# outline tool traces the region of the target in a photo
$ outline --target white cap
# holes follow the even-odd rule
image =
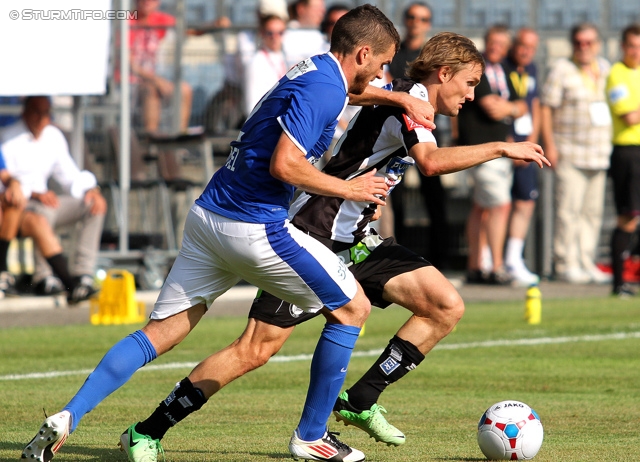
[[[289,19],[286,0],[259,0],[258,12],[262,16],[275,15],[281,18],[285,21]]]

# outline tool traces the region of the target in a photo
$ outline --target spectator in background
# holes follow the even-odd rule
[[[551,68],[542,91],[542,132],[545,152],[556,171],[556,212],[554,246],[555,276],[572,283],[605,283],[611,281],[611,277],[597,268],[595,260],[603,217],[606,176],[611,154],[611,117],[606,101],[605,86],[611,63],[598,55],[600,48],[599,32],[594,24],[582,23],[571,28],[572,57],[558,59]]]
[[[282,49],[282,41],[286,26],[285,19],[275,15],[270,15],[260,19],[259,32],[260,47],[248,64],[245,74],[245,113],[249,115],[255,105],[275,84],[288,70],[284,53]]]
[[[505,263],[508,273],[517,285],[530,285],[539,283],[539,276],[529,271],[525,264],[523,257],[523,251],[526,238],[539,194],[538,183],[538,173],[532,164],[514,162],[514,170],[512,190],[512,208],[508,231],[505,258]],[[514,141],[525,141],[538,142],[540,127],[540,109],[537,74],[537,69],[534,60],[539,41],[537,32],[530,28],[521,28],[516,34],[513,46],[503,65],[519,97],[526,101],[528,109],[527,113],[514,120],[512,133]]]
[[[317,168],[322,169],[329,160],[333,152],[333,148],[346,130],[352,118],[358,113],[361,108],[360,106],[347,105],[340,118],[337,125],[329,148],[325,154],[315,165]],[[324,50],[326,53],[330,48],[330,42],[333,29],[337,21],[351,9],[343,4],[333,4],[327,10],[320,29],[325,41]]]
[[[283,47],[288,63],[288,68],[311,56],[326,52],[326,47],[323,35],[319,29],[324,18],[326,9],[324,0],[297,0],[289,6],[289,12],[290,20],[287,26],[288,28],[283,40]]]
[[[236,40],[237,45],[235,52],[225,54],[223,59],[224,71],[224,81],[222,87],[212,98],[207,107],[206,114],[206,130],[210,133],[225,133],[230,130],[238,130],[248,116],[245,112],[247,105],[244,85],[246,78],[246,69],[257,51],[259,39],[257,32],[252,29],[246,29],[237,33]],[[259,0],[256,14],[258,26],[266,18],[270,16],[281,17],[285,22],[289,19],[286,0]],[[224,28],[229,27],[231,24],[228,18],[219,18],[212,26]]]
[[[394,57],[388,68],[389,75],[388,80],[390,81],[396,78],[402,78],[406,77],[407,65],[418,57],[421,49],[428,39],[428,34],[431,28],[432,18],[431,8],[425,2],[412,2],[405,10],[403,16],[405,33],[398,52]]]
[[[19,231],[21,237],[32,238],[38,251],[51,262],[56,278],[51,278],[52,285],[46,290],[43,286],[39,292],[43,295],[54,295],[62,292],[66,286],[71,294],[78,281],[72,277],[68,270],[67,261],[60,242],[45,216],[41,215],[30,210],[25,211],[28,199],[24,196],[20,182],[9,173],[4,163],[3,158],[0,154],[0,179],[2,183],[0,198],[2,213],[2,222],[0,226],[0,297],[19,295],[15,276],[9,272],[7,257],[11,241],[17,237]]]
[[[140,95],[142,107],[142,114],[144,129],[149,132],[157,132],[160,127],[163,101],[170,101],[174,92],[174,83],[162,77],[157,74],[157,56],[161,41],[165,38],[168,28],[175,26],[175,18],[168,14],[157,10],[160,4],[160,0],[136,0],[137,18],[130,20],[130,33],[129,42],[132,79],[137,86]],[[185,82],[181,82],[181,95],[180,128],[184,131],[188,126],[191,113],[192,95],[192,88]]]
[[[36,253],[36,266],[33,280],[37,290],[40,286],[45,296],[56,290],[55,285],[49,282],[53,272],[60,276],[68,293],[67,300],[72,304],[85,300],[94,293],[93,276],[106,208],[106,202],[99,190],[95,176],[87,171],[80,171],[70,155],[67,143],[62,132],[50,123],[50,113],[51,103],[47,97],[33,96],[25,98],[22,119],[4,130],[0,138],[0,148],[7,172],[20,183],[24,196],[29,199],[27,211],[46,217],[50,227],[80,224],[75,245],[75,253],[70,275],[61,246],[52,255]],[[52,178],[67,194],[58,195],[48,189],[48,182]],[[9,245],[0,239],[0,246]]]
[[[427,210],[429,218],[429,244],[424,255],[436,268],[443,269],[448,264],[447,255],[449,244],[449,232],[446,213],[446,194],[442,184],[440,176],[425,176],[418,171],[420,186],[420,193]],[[403,14],[405,33],[398,52],[388,67],[387,77],[389,81],[398,78],[407,78],[406,72],[409,64],[417,58],[423,46],[427,41],[432,22],[432,12],[430,6],[423,2],[412,2],[405,10]],[[403,182],[396,187],[394,197],[391,201],[392,211],[384,210],[381,222],[381,232],[384,232],[384,226],[391,221],[389,232],[393,234],[400,243],[408,244],[408,237],[405,232],[404,222],[405,218],[403,197],[406,193],[407,185]],[[439,134],[437,128],[433,133],[440,144]]]
[[[474,168],[472,174],[474,181],[473,200],[472,208],[467,222],[468,258],[467,282],[505,285],[513,282],[504,265],[503,252],[511,205],[511,191],[513,175],[513,161],[501,157]],[[511,35],[508,28],[502,25],[494,25],[485,32],[485,59],[486,69],[475,92],[475,100],[464,105],[459,114],[458,141],[460,145],[475,145],[492,141],[510,141],[513,120],[527,114],[527,104],[520,99],[503,67],[502,62],[506,57],[511,44]],[[487,271],[482,264],[482,248],[488,245],[490,251],[491,267]]]
[[[15,277],[9,272],[7,259],[9,247],[12,240],[17,236],[24,209],[27,202],[25,198],[19,181],[12,177],[6,170],[3,158],[0,150],[0,180],[2,183],[0,189],[1,220],[0,229],[0,299],[8,295],[18,295]]]
[[[621,45],[623,55],[621,61],[614,64],[609,75],[606,88],[609,105],[613,119],[613,150],[611,158],[610,175],[613,181],[614,196],[617,215],[617,223],[611,239],[611,254],[613,274],[613,294],[622,298],[635,295],[635,291],[623,279],[623,263],[629,251],[640,222],[640,48],[640,24],[633,24],[623,30]]]
[[[333,29],[338,19],[348,12],[351,8],[344,4],[338,4],[340,3],[331,5],[327,10],[320,26],[320,30],[323,35],[325,41],[324,46],[324,52],[329,51],[330,47],[330,42]]]

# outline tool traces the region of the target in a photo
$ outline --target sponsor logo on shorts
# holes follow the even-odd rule
[[[289,311],[290,315],[294,318],[298,318],[300,316],[304,313],[302,309],[301,309],[296,306],[297,305],[291,304],[289,306]]]

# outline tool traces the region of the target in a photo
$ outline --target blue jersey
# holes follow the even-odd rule
[[[293,67],[258,103],[243,126],[237,140],[231,143],[231,151],[225,165],[216,172],[202,194],[195,202],[201,207],[235,220],[256,223],[267,223],[285,220],[288,216],[288,210],[295,188],[271,176],[269,169],[272,155],[281,136],[284,131],[311,163],[315,163],[328,148],[338,121],[347,103],[347,81],[336,59],[331,53],[311,57]]]

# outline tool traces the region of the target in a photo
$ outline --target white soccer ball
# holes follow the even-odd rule
[[[539,418],[535,411],[526,404],[518,401],[506,400],[495,404],[486,410],[479,420],[477,438],[480,449],[489,460],[526,460],[531,459],[538,453],[543,441],[543,427]]]

